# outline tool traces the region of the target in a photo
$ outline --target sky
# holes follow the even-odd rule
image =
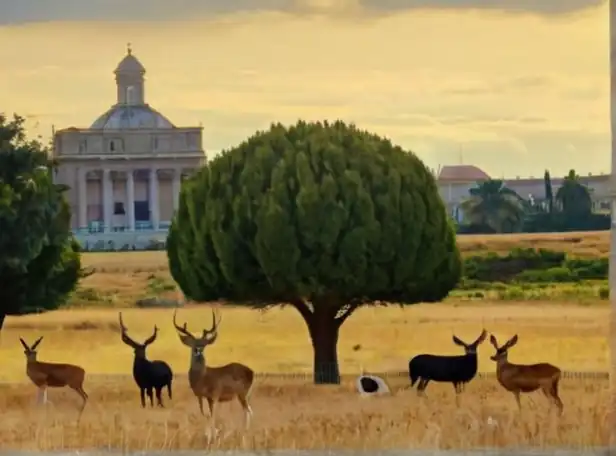
[[[48,137],[52,128],[87,127],[115,102],[114,68],[125,54],[127,42],[146,69],[146,101],[178,126],[204,126],[204,148],[210,153],[236,145],[257,130],[267,129],[271,122],[293,123],[299,120],[343,120],[386,137],[418,155],[429,167],[462,164],[475,164],[494,178],[540,176],[548,168],[553,176],[564,175],[573,167],[580,174],[610,172],[609,72],[608,4],[600,0],[213,0],[0,0],[0,90],[0,112],[26,115],[30,134]]]

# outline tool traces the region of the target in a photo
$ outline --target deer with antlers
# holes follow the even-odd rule
[[[517,334],[500,347],[494,335],[491,335],[490,340],[496,351],[491,359],[496,362],[497,370],[497,378],[500,384],[508,391],[513,393],[519,408],[521,410],[520,393],[524,393],[533,392],[539,389],[543,392],[545,396],[552,400],[558,408],[561,415],[564,407],[558,393],[558,385],[562,374],[560,368],[548,363],[542,363],[529,365],[513,364],[508,361],[508,350],[516,344],[518,340]]]
[[[419,379],[417,390],[419,395],[423,395],[427,386],[430,381],[452,383],[456,393],[461,393],[465,385],[472,380],[476,376],[478,367],[478,356],[477,354],[478,346],[483,343],[487,336],[487,331],[483,330],[477,339],[468,344],[463,341],[454,335],[452,337],[453,343],[464,348],[466,354],[455,356],[448,356],[428,354],[420,354],[411,359],[409,363],[409,374],[411,381],[411,389]]]
[[[42,336],[30,347],[22,338],[18,338],[24,348],[24,353],[27,359],[26,370],[27,375],[32,382],[39,388],[39,402],[47,403],[47,388],[52,387],[63,387],[67,386],[77,392],[83,400],[79,413],[79,419],[86,405],[88,398],[87,394],[83,388],[83,384],[85,377],[85,370],[78,366],[70,364],[41,362],[37,360],[37,348],[43,338]]]
[[[162,389],[166,386],[170,400],[172,398],[172,388],[173,374],[171,368],[166,362],[158,360],[151,361],[146,358],[146,348],[156,340],[158,331],[157,327],[155,324],[153,334],[142,344],[136,342],[128,336],[126,327],[123,321],[121,312],[119,312],[119,320],[122,342],[134,349],[133,373],[133,377],[140,390],[140,396],[142,408],[146,408],[145,399],[146,391],[150,401],[151,407],[153,407],[153,389],[155,390],[158,407],[164,407],[162,400]]]
[[[254,376],[253,370],[242,364],[233,362],[219,367],[207,367],[204,351],[205,347],[212,344],[216,341],[221,318],[216,319],[216,314],[212,310],[212,329],[203,329],[201,337],[196,337],[188,331],[186,322],[182,327],[178,325],[176,321],[177,308],[173,316],[173,322],[181,342],[191,348],[191,355],[189,371],[189,384],[198,401],[201,414],[204,415],[203,398],[207,400],[210,411],[212,428],[215,429],[215,404],[230,401],[237,397],[245,413],[245,428],[249,428],[252,411],[248,401],[253,384]]]

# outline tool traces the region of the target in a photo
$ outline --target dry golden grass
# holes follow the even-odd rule
[[[514,248],[540,248],[566,252],[572,256],[581,257],[605,257],[609,255],[610,245],[610,231],[605,231],[591,232],[547,233],[528,233],[508,235],[461,235],[457,237],[459,248],[464,256],[484,253],[492,251],[504,255]]]
[[[422,352],[459,354],[461,349],[451,342],[453,332],[464,340],[475,339],[484,327],[500,339],[519,334],[520,341],[510,354],[514,362],[534,362],[546,359],[567,370],[607,372],[609,364],[607,340],[609,317],[609,307],[530,303],[507,304],[482,301],[475,304],[461,305],[454,303],[422,304],[403,309],[397,307],[360,309],[342,326],[339,344],[339,356],[342,372],[357,373],[362,367],[374,371],[404,371],[410,355]],[[82,365],[90,372],[101,374],[130,373],[133,352],[121,342],[117,327],[117,309],[69,310],[17,317],[8,317],[0,337],[0,357],[5,368],[0,373],[0,380],[13,381],[23,378],[24,358],[18,336],[30,341],[40,336],[46,336],[40,346],[40,355],[44,360],[57,361],[64,360]],[[269,373],[310,372],[312,365],[312,349],[304,322],[293,308],[273,309],[265,313],[247,309],[224,306],[220,311],[223,318],[220,335],[215,345],[208,350],[208,359],[214,366],[232,359],[247,363],[257,371]],[[158,339],[149,349],[149,356],[167,360],[177,372],[187,372],[189,356],[188,349],[180,343],[172,326],[172,309],[123,309],[124,320],[131,336],[138,340],[146,340],[156,323],[160,329]],[[189,329],[198,330],[211,324],[211,313],[208,306],[182,308],[178,314],[179,321],[187,321]],[[493,349],[488,343],[480,348],[479,367],[480,372],[494,372],[494,363],[488,359]]]
[[[43,407],[34,405],[35,391],[31,385],[0,387],[0,406],[3,412],[0,440],[4,449],[52,450],[63,449],[109,449],[136,450],[217,448],[222,449],[339,449],[470,448],[490,446],[580,447],[605,446],[608,441],[607,407],[609,395],[606,380],[565,380],[561,385],[561,395],[565,405],[564,415],[559,418],[541,394],[523,396],[523,409],[520,413],[511,394],[501,389],[495,379],[476,379],[467,386],[457,406],[451,385],[429,385],[426,398],[418,398],[414,390],[395,389],[394,397],[360,398],[352,388],[352,382],[340,387],[317,387],[290,381],[258,380],[251,400],[254,413],[253,425],[246,433],[242,428],[243,417],[239,404],[230,403],[219,405],[218,422],[219,438],[209,442],[206,436],[210,416],[202,417],[185,379],[176,381],[173,401],[164,398],[167,409],[141,410],[137,390],[130,379],[103,382],[92,379],[87,384],[90,400],[79,424],[76,423],[78,400],[74,392],[58,390],[50,392],[49,398],[53,403]]]
[[[4,448],[36,449],[81,448],[206,448],[206,419],[201,418],[185,379],[189,358],[188,349],[180,344],[171,325],[172,310],[125,309],[123,316],[131,335],[140,340],[148,337],[155,322],[161,329],[159,338],[149,350],[149,357],[168,360],[179,378],[174,385],[174,399],[166,410],[141,411],[137,391],[131,380],[132,351],[121,343],[116,327],[116,310],[74,310],[8,318],[1,336],[0,357],[3,361],[2,380],[14,382],[0,389],[0,406],[4,413],[0,436]],[[348,448],[469,447],[496,445],[584,446],[606,444],[608,381],[597,378],[564,380],[561,390],[566,414],[560,419],[549,414],[545,398],[538,394],[525,398],[523,414],[518,414],[513,397],[499,388],[495,378],[477,379],[466,388],[460,409],[456,407],[452,385],[430,384],[423,402],[411,390],[398,391],[394,397],[360,399],[349,384],[341,387],[313,387],[305,380],[259,378],[253,394],[254,426],[247,434],[240,432],[242,417],[238,403],[220,405],[223,440],[213,442],[215,448]],[[482,304],[460,306],[455,304],[419,305],[406,309],[391,308],[361,309],[343,326],[339,348],[342,371],[355,374],[362,366],[370,372],[405,371],[409,357],[420,352],[450,354],[461,353],[450,340],[453,331],[463,339],[475,338],[483,327],[503,338],[519,333],[520,341],[511,352],[511,361],[529,363],[549,360],[567,370],[606,371],[608,366],[607,329],[609,313],[607,308],[562,305]],[[293,309],[272,310],[264,314],[251,310],[224,307],[220,338],[208,351],[208,362],[215,366],[232,360],[246,363],[259,373],[309,373],[312,356],[307,331]],[[50,391],[51,404],[45,409],[34,406],[35,388],[25,379],[25,361],[17,336],[31,341],[40,335],[46,336],[40,346],[40,360],[77,363],[88,371],[85,387],[91,398],[79,427],[75,423],[79,399],[73,391]],[[182,309],[179,315],[193,330],[210,323],[209,308]],[[480,372],[494,372],[494,363],[488,359],[494,349],[487,343],[480,347]],[[493,430],[486,422],[489,415],[500,424]],[[407,384],[405,376],[395,381],[396,385]]]

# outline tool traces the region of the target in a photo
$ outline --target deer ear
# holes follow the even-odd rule
[[[498,349],[498,345],[497,340],[494,335],[490,335],[490,341],[493,346],[497,349]]]
[[[452,339],[454,344],[461,346],[466,347],[466,344],[461,340],[454,335],[453,334]]]
[[[518,335],[516,334],[508,341],[506,345],[510,348],[514,346],[518,341]]]
[[[478,338],[474,343],[476,345],[478,345],[484,342],[487,336],[487,331],[484,329]]]
[[[21,343],[25,350],[29,350],[29,348],[25,341],[20,337],[20,339],[19,337],[20,343]]]
[[[43,340],[43,336],[42,336],[32,345],[31,349],[34,350],[35,350],[42,340]]]

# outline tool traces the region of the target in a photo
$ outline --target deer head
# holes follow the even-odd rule
[[[134,350],[134,354],[136,358],[141,358],[145,359],[146,355],[146,348],[152,343],[156,340],[157,336],[158,329],[156,325],[154,327],[154,331],[152,336],[145,340],[143,344],[140,344],[136,342],[128,336],[126,326],[124,325],[121,312],[119,312],[119,321],[121,332],[121,337],[123,342]]]
[[[484,329],[480,335],[475,341],[470,344],[467,344],[463,341],[454,335],[453,336],[453,342],[457,345],[464,347],[466,354],[476,354],[478,346],[486,339],[487,335],[487,331]]]
[[[205,347],[212,344],[216,341],[218,333],[218,328],[222,318],[217,316],[216,314],[212,309],[212,327],[209,329],[203,329],[201,337],[196,337],[188,331],[186,321],[183,326],[179,326],[176,321],[177,308],[175,309],[173,317],[173,323],[175,328],[178,332],[178,336],[183,344],[191,348],[192,361],[198,364],[204,365],[205,363],[204,354],[203,354]]]
[[[21,343],[24,348],[24,353],[28,361],[36,361],[37,353],[36,349],[38,345],[39,345],[43,338],[43,336],[41,336],[38,340],[37,339],[31,347],[30,348],[27,344],[21,337],[19,339]]]
[[[508,354],[508,350],[516,344],[518,340],[518,335],[516,334],[503,345],[499,347],[497,340],[494,335],[490,335],[490,341],[496,350],[495,355],[491,356],[491,360],[499,362],[501,360],[506,361]]]

